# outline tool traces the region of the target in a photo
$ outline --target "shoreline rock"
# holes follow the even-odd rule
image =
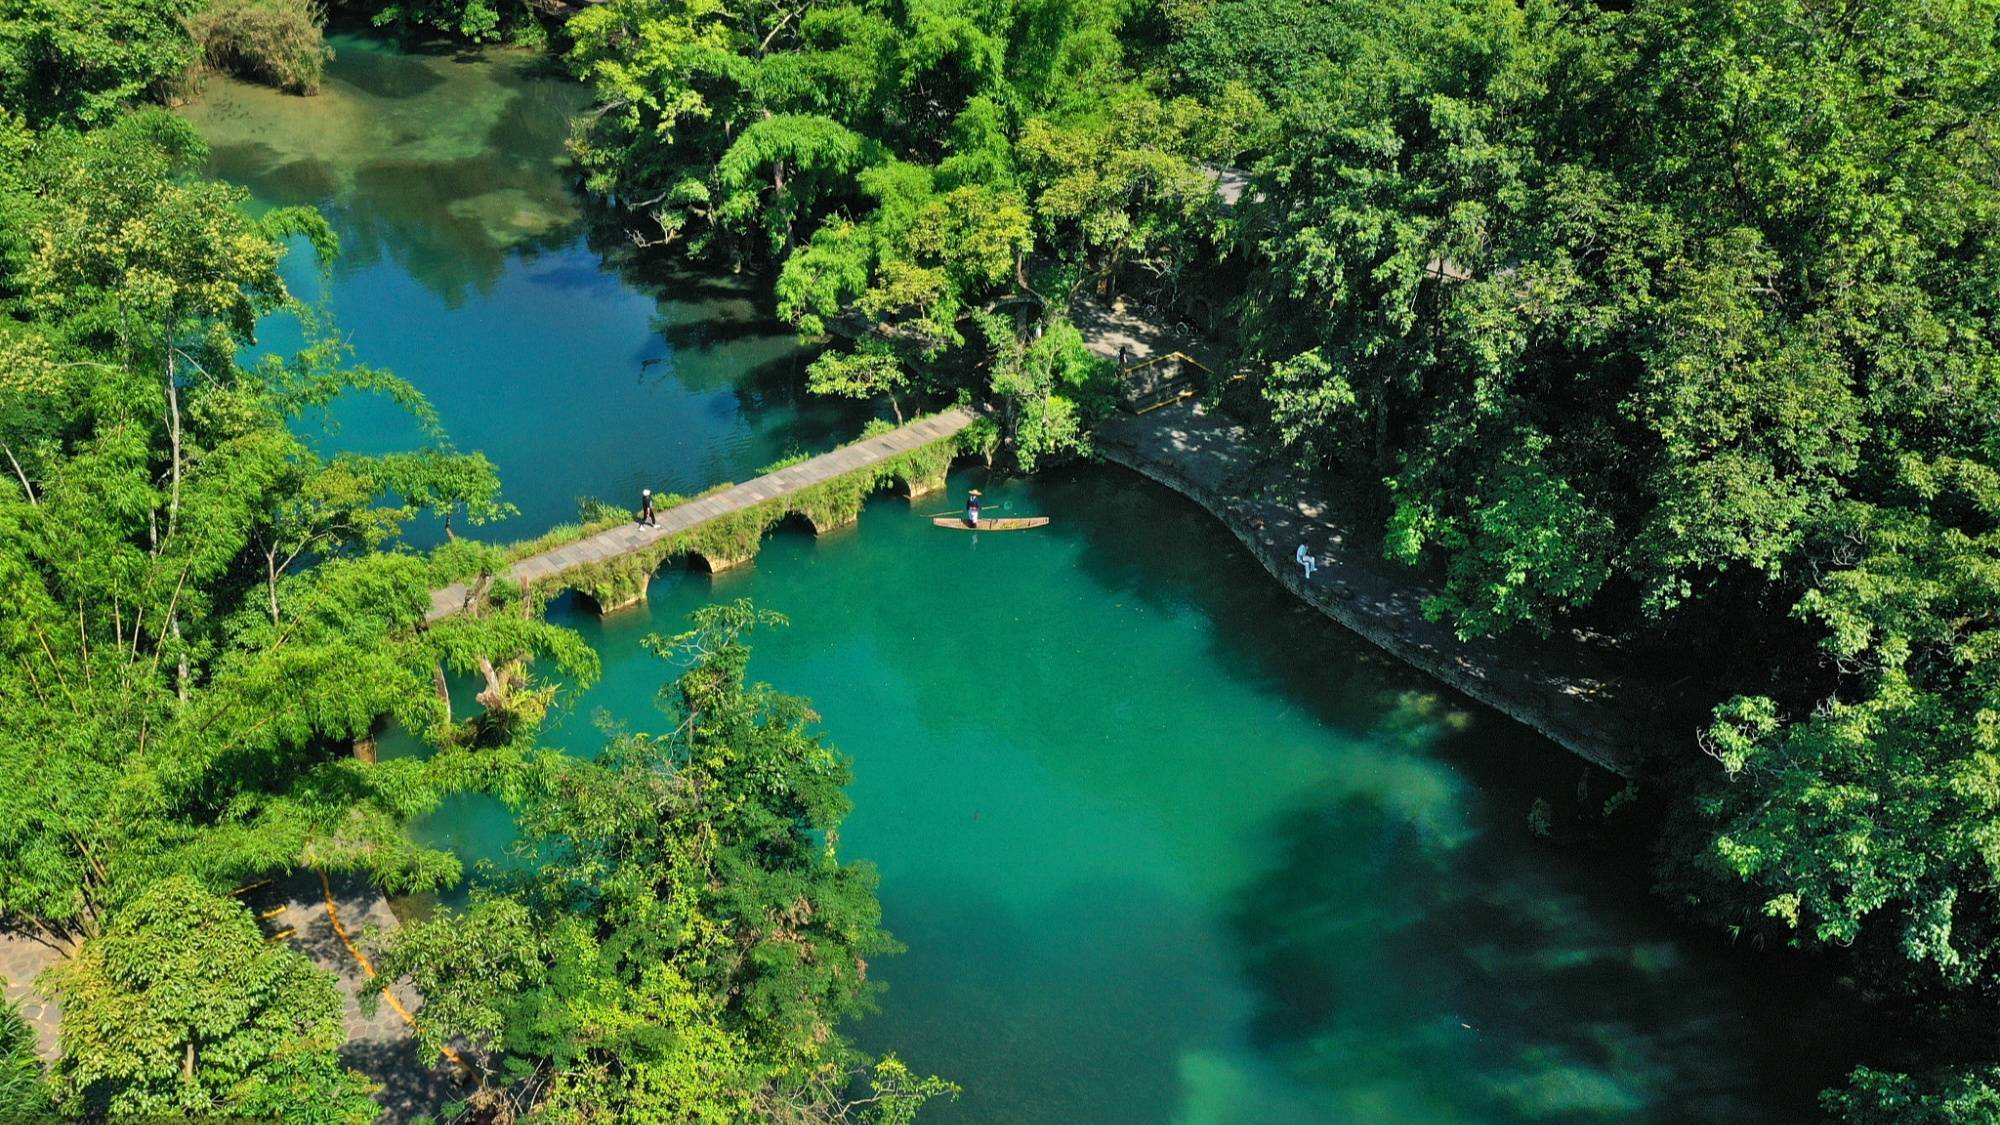
[[[1259,462],[1243,428],[1194,402],[1171,405],[1139,416],[1116,415],[1097,430],[1097,455],[1180,493],[1218,518],[1286,589],[1343,626],[1412,667],[1541,734],[1581,758],[1624,778],[1637,777],[1645,758],[1662,744],[1658,722],[1643,686],[1612,674],[1620,655],[1610,640],[1578,632],[1517,639],[1461,641],[1449,628],[1424,617],[1420,605],[1429,591],[1410,573],[1349,544],[1353,537],[1325,503],[1311,499],[1277,499],[1289,489],[1286,475]],[[1319,564],[1309,581],[1293,555],[1304,542]]]

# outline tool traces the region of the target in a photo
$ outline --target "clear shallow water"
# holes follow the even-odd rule
[[[623,229],[585,211],[565,180],[562,144],[583,94],[530,53],[513,51],[401,53],[376,38],[337,34],[323,94],[304,99],[218,77],[185,112],[211,144],[210,174],[249,187],[258,205],[314,204],[327,214],[342,242],[342,255],[323,278],[302,245],[286,262],[287,279],[304,302],[327,309],[359,361],[406,377],[428,394],[459,448],[482,451],[495,462],[519,517],[481,532],[497,539],[525,538],[573,517],[585,496],[635,503],[641,487],[686,492],[745,478],[788,452],[825,449],[854,434],[863,419],[849,404],[807,399],[801,388],[804,353],[755,301],[757,281],[675,271],[634,255]],[[337,445],[367,453],[410,447],[420,439],[414,425],[387,404],[363,401],[336,410]],[[284,349],[299,340],[298,324],[276,317],[264,327],[264,345]]]
[[[556,718],[549,741],[586,755],[602,746],[594,716],[656,730],[653,695],[671,671],[638,645],[711,598],[749,596],[794,618],[758,643],[755,674],[814,701],[858,772],[842,851],[879,865],[887,923],[911,949],[871,968],[889,987],[880,1014],[852,1028],[858,1040],[964,1083],[968,1094],[930,1121],[1219,1122],[1800,1119],[1847,1050],[1828,1042],[1839,1022],[1765,962],[1671,923],[1645,888],[1642,856],[1538,844],[1525,827],[1535,797],[1574,810],[1581,767],[1545,741],[1433,687],[1292,601],[1203,513],[1135,477],[1104,468],[980,486],[1054,525],[1015,535],[940,532],[896,501],[874,503],[859,527],[822,539],[779,533],[750,570],[713,579],[663,573],[646,608],[603,621],[561,602],[554,616],[586,634],[605,657],[605,679]],[[362,360],[394,369],[430,394],[460,445],[492,455],[522,516],[498,535],[528,535],[574,513],[574,498],[738,480],[789,449],[830,446],[859,427],[850,411],[799,401],[797,350],[736,283],[641,265],[564,190],[559,143],[579,96],[522,54],[405,54],[343,36],[325,95],[307,101],[219,81],[189,113],[215,145],[214,172],[249,186],[263,205],[314,201],[329,212],[348,250],[324,284],[305,263],[292,263],[299,291],[328,304]],[[471,860],[501,856],[512,828],[494,801],[463,797],[421,827]],[[343,408],[345,446],[398,448],[414,436],[385,411]]]

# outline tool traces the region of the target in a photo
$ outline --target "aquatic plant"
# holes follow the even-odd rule
[[[324,8],[313,0],[215,0],[188,16],[185,22],[201,66],[272,86],[290,93],[310,96],[319,92],[330,50],[323,41]]]

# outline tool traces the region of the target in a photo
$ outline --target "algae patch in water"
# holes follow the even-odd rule
[[[335,51],[321,95],[300,98],[218,75],[183,112],[211,143],[210,174],[246,185],[261,200],[276,204],[314,204],[326,212],[343,240],[342,269],[361,269],[389,257],[454,307],[469,291],[486,292],[501,277],[509,253],[566,244],[581,226],[582,216],[560,173],[570,118],[588,99],[580,86],[546,73],[546,63],[528,52],[507,49],[405,54],[374,38],[338,34],[328,39]]]

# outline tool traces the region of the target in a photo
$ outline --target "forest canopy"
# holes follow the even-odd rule
[[[495,581],[480,610],[430,622],[429,589],[498,572],[501,552],[456,534],[510,512],[491,462],[453,447],[431,405],[404,378],[356,364],[320,312],[295,300],[280,265],[290,255],[323,269],[340,251],[326,219],[309,208],[252,209],[244,190],[202,178],[206,149],[187,122],[146,103],[188,64],[187,10],[135,4],[127,27],[18,4],[0,14],[0,439],[0,802],[0,925],[62,955],[34,985],[61,1004],[60,1059],[44,1074],[20,1012],[0,1008],[0,1116],[221,1116],[338,1122],[374,1119],[373,1087],[343,1060],[342,1002],[328,968],[267,934],[237,892],[302,869],[358,877],[386,894],[438,891],[463,881],[459,856],[415,840],[408,824],[454,792],[512,795],[528,823],[567,825],[575,852],[616,852],[631,905],[593,920],[560,906],[555,883],[536,886],[492,957],[539,958],[506,1010],[521,1026],[488,1025],[445,966],[417,959],[439,931],[413,926],[384,960],[392,975],[422,980],[432,1002],[425,1028],[477,1043],[467,1108],[606,1120],[669,1103],[691,1119],[906,1120],[925,1099],[954,1089],[848,1047],[837,1024],[866,1007],[865,958],[890,951],[868,868],[840,862],[819,836],[845,813],[846,765],[808,725],[807,705],[741,681],[744,630],[770,619],[745,607],[714,609],[697,624],[709,654],[688,673],[706,722],[680,728],[702,756],[671,740],[628,739],[636,766],[600,776],[538,746],[539,723],[563,685],[588,686],[598,658],[576,634],[544,621],[517,586]],[[416,447],[361,456],[320,440],[327,408],[357,395],[389,399],[415,423]],[[681,777],[655,798],[681,816],[660,821],[626,788],[658,768]],[[285,352],[259,346],[260,326],[280,313],[305,327],[303,346]],[[386,722],[418,738],[426,754],[378,760],[373,747]],[[470,908],[452,934],[495,935],[498,899]],[[478,683],[477,710],[455,715],[448,680]],[[690,797],[697,778],[707,792],[737,791],[726,816]],[[607,1069],[550,1085],[555,1062]],[[580,834],[585,813],[612,817],[608,838]],[[418,521],[443,543],[423,550],[405,532]],[[805,902],[818,924],[786,914]]]

